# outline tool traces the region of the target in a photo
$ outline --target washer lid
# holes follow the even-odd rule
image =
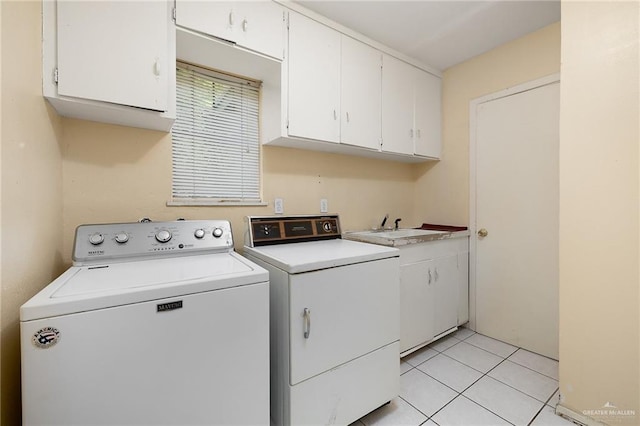
[[[292,274],[341,266],[399,256],[399,250],[394,248],[340,239],[307,242],[257,247],[244,247],[244,252]]]
[[[75,266],[70,268],[21,307],[20,315],[22,321],[74,313],[164,298],[178,297],[184,295],[268,281],[268,272],[234,252],[225,253],[157,259],[89,266]]]

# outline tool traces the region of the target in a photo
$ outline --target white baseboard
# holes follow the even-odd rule
[[[577,424],[584,426],[606,426],[606,424],[596,420],[581,413],[577,412],[562,405],[558,404],[555,409],[556,414],[566,418],[571,421]]]

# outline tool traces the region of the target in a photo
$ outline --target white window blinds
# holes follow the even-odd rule
[[[184,64],[177,64],[177,117],[172,129],[173,180],[172,199],[211,202],[260,202],[260,155],[258,129],[259,83],[252,81],[239,79]]]

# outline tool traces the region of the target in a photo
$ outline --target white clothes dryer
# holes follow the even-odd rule
[[[323,216],[249,217],[243,255],[270,271],[271,357],[271,416],[274,425],[317,425],[324,424],[347,425],[396,397],[399,391],[399,249],[341,239],[338,215]]]

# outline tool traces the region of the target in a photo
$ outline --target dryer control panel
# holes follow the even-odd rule
[[[210,252],[228,251],[233,249],[233,240],[230,222],[225,220],[178,220],[167,222],[145,222],[81,225],[76,230],[73,254],[74,265],[119,260],[125,260],[130,258],[164,256],[177,256]]]
[[[286,217],[276,216],[251,216],[247,217],[247,227],[248,231],[245,237],[245,245],[252,247],[277,244],[281,244],[312,241],[342,238],[339,223],[339,219],[337,215],[322,215],[320,216],[290,216]]]

